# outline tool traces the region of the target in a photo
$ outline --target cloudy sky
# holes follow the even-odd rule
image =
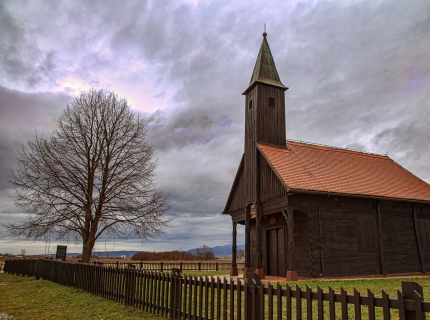
[[[0,0],[0,222],[23,219],[22,210],[13,204],[13,192],[7,180],[16,162],[17,152],[26,141],[35,139],[35,134],[52,132],[64,107],[83,90],[102,88],[114,91],[128,99],[134,110],[145,115],[150,128],[149,138],[155,146],[158,163],[158,184],[169,194],[174,206],[168,213],[177,217],[164,235],[142,244],[138,239],[115,240],[115,249],[152,250],[190,249],[204,244],[212,246],[231,244],[231,219],[221,215],[243,151],[245,101],[241,93],[247,88],[262,39],[263,27],[267,24],[268,39],[282,82],[290,88],[286,93],[286,138],[386,154],[423,180],[430,182],[430,11],[429,0],[405,0],[245,1],[188,0],[178,1],[38,1]],[[45,243],[11,239],[4,228],[0,228],[0,252],[45,253]],[[69,252],[79,252],[81,247],[69,244]],[[105,250],[104,240],[96,244],[96,250]],[[106,239],[107,250],[113,250],[113,240]],[[239,229],[239,243],[243,243],[243,229]],[[57,242],[52,239],[50,251]]]

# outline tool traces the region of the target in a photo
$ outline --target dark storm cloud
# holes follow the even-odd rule
[[[10,188],[7,179],[15,165],[18,152],[24,145],[28,141],[33,141],[36,134],[50,134],[55,127],[55,123],[64,108],[72,98],[64,94],[52,93],[25,93],[4,88],[0,86],[0,189],[5,189]]]
[[[155,148],[159,151],[166,152],[173,148],[181,149],[192,144],[196,145],[201,145],[209,143],[213,139],[223,136],[225,139],[224,130],[231,126],[233,122],[228,116],[224,114],[214,119],[205,113],[199,115],[195,113],[191,114],[186,112],[178,114],[170,114],[164,111],[158,110],[147,118],[147,122],[149,127],[149,138],[154,144]]]
[[[292,16],[290,36],[291,46],[287,46],[287,61],[281,58],[278,64],[282,79],[290,89],[287,93],[287,137],[332,145],[345,146],[383,154],[388,153],[393,159],[425,180],[430,181],[429,151],[430,129],[425,123],[429,118],[430,102],[430,49],[428,37],[430,33],[430,2],[409,2],[395,3],[384,1],[375,5],[366,2],[353,5],[322,2],[313,7],[297,6]]]
[[[43,52],[38,46],[37,42],[32,36],[32,31],[28,29],[11,15],[11,14],[3,1],[0,5],[0,75],[7,81],[12,81],[23,84],[27,87],[33,88],[42,82],[55,82],[54,76],[54,72],[56,68],[55,56],[55,52],[51,51]]]

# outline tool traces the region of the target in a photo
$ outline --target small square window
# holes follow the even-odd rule
[[[269,107],[274,108],[275,108],[275,98],[271,97],[268,97],[268,101]]]
[[[251,110],[253,106],[253,102],[251,98],[248,103],[248,110]]]

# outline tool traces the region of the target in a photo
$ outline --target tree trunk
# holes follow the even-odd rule
[[[91,239],[83,239],[83,245],[82,258],[82,262],[87,263],[89,263],[91,258],[92,253],[95,243],[95,241]]]

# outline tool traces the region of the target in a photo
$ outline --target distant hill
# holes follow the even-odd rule
[[[128,257],[132,256],[138,252],[140,251],[126,251],[122,250],[124,251],[108,251],[104,252],[104,251],[93,252],[94,257],[95,256],[106,257],[117,257],[124,256]],[[212,247],[212,250],[215,256],[231,256],[232,254],[232,250],[231,245],[225,245],[223,246],[218,246]],[[69,257],[75,257],[80,255],[82,253],[67,253],[68,258]],[[195,254],[197,249],[198,248],[194,248],[186,251]],[[237,250],[242,249],[244,249],[244,244],[239,244],[241,245],[237,245]],[[51,254],[51,256],[55,256],[55,252],[54,254]]]
[[[106,257],[116,257],[125,256],[127,257],[132,256],[138,252],[140,251],[105,251],[107,252],[101,251],[103,252],[93,252],[94,257],[95,256]],[[70,257],[75,257],[81,255],[81,253],[67,253],[67,256]],[[55,252],[54,255],[55,257]]]
[[[225,245],[223,246],[218,246],[212,247],[212,250],[215,256],[231,256],[232,254],[232,246],[230,245]],[[244,244],[239,244],[241,245],[237,245],[237,250],[242,249],[244,249]],[[197,248],[187,250],[195,255]]]

